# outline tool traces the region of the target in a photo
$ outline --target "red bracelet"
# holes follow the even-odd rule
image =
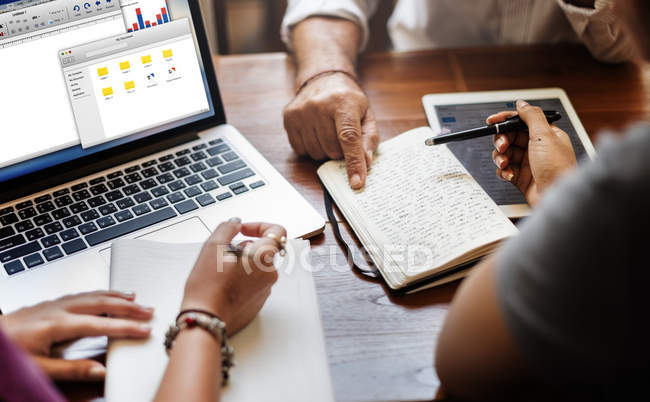
[[[300,85],[296,91],[297,96],[308,84],[317,79],[323,76],[338,73],[344,74],[350,78],[361,88],[361,82],[355,74],[345,70],[334,69],[322,71],[313,75],[308,78]]]

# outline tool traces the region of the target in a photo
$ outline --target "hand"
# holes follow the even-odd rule
[[[87,337],[106,336],[113,338],[147,338],[151,332],[148,325],[126,319],[148,320],[152,318],[153,309],[142,307],[133,302],[135,295],[109,291],[98,291],[62,297],[56,300],[21,309],[0,318],[3,330],[18,344],[26,350],[52,379],[57,380],[92,381],[103,380],[106,368],[100,363],[93,360],[69,360],[51,358],[52,348],[55,344]]]
[[[275,240],[265,236],[273,234],[279,238],[286,235],[286,230],[280,226],[264,223],[242,223],[237,217],[220,224],[205,244],[186,283],[182,310],[191,309],[201,309],[214,313],[226,323],[228,334],[233,335],[252,321],[264,304],[270,294],[272,285],[276,282],[278,275],[273,264],[273,257],[279,251]],[[227,246],[239,232],[246,236],[260,238],[253,242],[245,242],[244,255],[240,258],[227,251]]]
[[[495,149],[492,154],[493,160],[497,167],[496,172],[497,176],[516,185],[524,195],[531,207],[536,204],[545,190],[560,176],[576,165],[576,158],[568,135],[558,127],[549,125],[541,109],[531,105],[520,99],[517,103],[517,111],[505,111],[488,117],[487,124],[493,124],[504,121],[508,117],[518,114],[528,127],[528,131],[496,135],[494,139]]]
[[[316,160],[345,158],[350,186],[354,189],[362,188],[365,184],[368,169],[372,161],[373,154],[377,149],[379,137],[375,118],[365,94],[353,79],[341,73],[335,73],[313,79],[284,110],[284,125],[293,149],[300,155],[308,155]]]

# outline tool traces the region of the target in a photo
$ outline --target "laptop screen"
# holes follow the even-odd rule
[[[215,111],[187,0],[0,0],[0,84],[4,97],[1,108],[2,120],[2,145],[0,149],[0,183],[213,116]]]

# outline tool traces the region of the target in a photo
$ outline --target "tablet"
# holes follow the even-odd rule
[[[434,132],[442,134],[464,130],[485,125],[485,120],[489,115],[505,110],[514,110],[516,99],[524,99],[531,104],[546,110],[557,110],[563,117],[554,124],[565,131],[569,136],[579,162],[593,158],[595,154],[595,150],[564,90],[557,88],[538,89],[434,94],[425,95],[422,100],[429,124]],[[482,187],[501,208],[508,217],[514,218],[529,215],[530,209],[523,195],[513,184],[500,180],[495,173],[496,168],[492,160],[493,138],[489,136],[458,142],[453,142],[446,145]]]

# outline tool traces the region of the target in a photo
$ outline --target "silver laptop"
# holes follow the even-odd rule
[[[284,224],[290,237],[309,237],[323,231],[324,220],[299,194],[226,119],[203,26],[199,2],[186,0],[97,1],[55,0],[22,0],[0,4],[0,86],[3,90],[2,115],[2,142],[0,148],[0,308],[5,314],[27,305],[71,293],[109,288],[109,271],[106,258],[112,241],[121,237],[140,237],[165,229],[166,237],[180,241],[191,240],[197,224],[212,230],[221,221],[237,215],[246,221],[270,221]]]

